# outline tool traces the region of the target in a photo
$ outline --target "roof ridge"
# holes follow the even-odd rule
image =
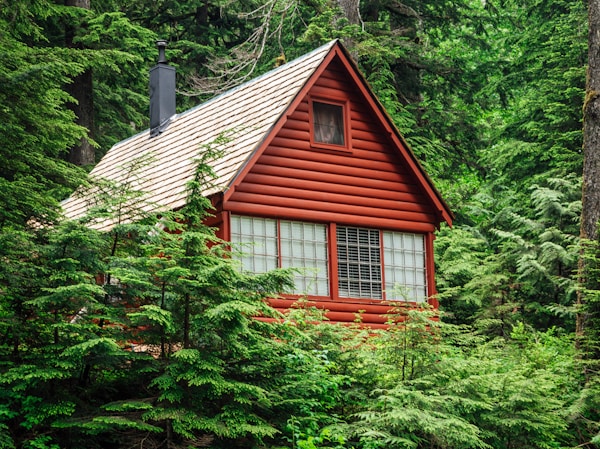
[[[296,65],[302,61],[308,60],[315,55],[332,47],[339,39],[334,39],[310,52],[300,56],[278,67],[276,67],[258,76],[243,82],[221,93],[210,98],[205,101],[174,116],[176,118],[181,117],[199,108],[209,105],[209,104],[219,100],[223,97],[231,94],[252,84],[257,83],[279,71],[283,71],[289,69],[292,65]]]
[[[240,89],[247,87],[252,84],[260,81],[266,77],[271,76],[278,71],[282,71],[302,61],[307,60],[314,56],[316,54],[332,47],[340,39],[334,39],[309,52],[270,70],[254,78],[248,80],[206,100],[197,105],[176,114],[172,117],[172,120],[182,117],[200,108],[208,106],[209,104],[219,100],[224,96],[229,95]],[[150,127],[145,129],[114,144],[111,148],[124,144],[130,140],[150,131]]]

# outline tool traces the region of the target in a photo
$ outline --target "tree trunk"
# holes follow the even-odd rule
[[[184,312],[183,335],[183,347],[187,349],[191,347],[190,342],[190,316],[191,312],[190,305],[190,295],[186,293],[184,299]]]
[[[339,6],[348,22],[353,25],[358,25],[363,29],[363,22],[361,17],[359,8],[360,0],[336,0]],[[344,42],[345,46],[348,50],[353,59],[358,63],[358,52],[354,48],[355,44],[353,39],[349,37],[345,37]]]
[[[597,289],[597,280],[588,275],[594,268],[589,265],[594,263],[589,259],[590,252],[595,252],[592,245],[598,238],[597,228],[600,217],[600,1],[589,1],[588,8],[589,29],[588,36],[588,67],[586,87],[586,96],[583,108],[583,131],[584,137],[583,150],[584,158],[583,169],[582,208],[580,236],[582,240],[582,246],[579,264],[580,274],[580,288]],[[576,319],[576,335],[579,348],[584,350],[584,358],[595,357],[584,348],[581,343],[594,337],[590,333],[597,331],[592,324],[597,318],[597,304],[591,304],[584,290],[579,290],[577,298],[578,313]]]
[[[584,139],[583,150],[584,154],[582,210],[581,231],[581,237],[592,241],[597,239],[597,226],[600,219],[600,3],[596,1],[589,1],[589,32],[588,67],[586,93],[586,97],[584,105]]]
[[[355,25],[361,25],[362,21],[359,10],[359,0],[338,0],[338,4],[342,10],[349,23]]]
[[[74,78],[72,84],[67,86],[67,92],[77,101],[69,105],[77,117],[76,123],[88,130],[88,136],[92,133],[94,126],[93,82],[92,70],[89,69]],[[72,163],[78,165],[90,165],[95,163],[95,151],[88,138],[82,138],[79,143],[69,150],[68,160]],[[90,0],[65,0],[65,6],[91,9]],[[67,47],[76,47],[73,41],[75,33],[76,27],[67,24],[65,38]]]

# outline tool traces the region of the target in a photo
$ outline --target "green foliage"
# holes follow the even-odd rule
[[[423,393],[402,387],[398,387],[390,391],[373,391],[377,396],[377,402],[372,410],[357,414],[358,422],[354,426],[351,434],[359,438],[364,447],[374,448],[381,447],[416,448],[428,441],[433,441],[436,447],[460,447],[464,448],[479,447],[488,447],[479,437],[479,428],[452,414],[453,407],[460,406],[471,406],[470,401],[457,404],[456,398],[428,393]]]
[[[600,287],[599,283],[600,257],[598,241],[582,240],[580,249],[582,258],[579,268],[579,297],[576,305],[578,317],[578,332],[576,336],[579,353],[578,367],[583,374],[577,399],[571,406],[570,410],[571,416],[581,440],[586,444],[592,444],[597,446],[600,439],[600,419],[598,398],[600,391],[600,379],[598,375],[600,342],[598,329],[600,313]]]
[[[371,356],[374,363],[384,364],[383,369],[377,371],[391,377],[378,389],[377,385],[350,422],[332,426],[335,432],[345,435],[346,441],[354,441],[357,447],[371,448],[386,447],[419,448],[431,447],[466,448],[472,447],[493,448],[549,448],[572,444],[567,430],[566,407],[576,390],[576,379],[573,375],[573,348],[572,343],[551,334],[540,334],[526,330],[524,326],[515,327],[513,334],[514,342],[507,344],[498,341],[474,347],[467,343],[470,339],[469,335],[441,325],[443,340],[439,339],[437,344],[418,336],[417,327],[413,327],[413,335],[409,337],[409,345],[404,344],[407,330],[384,335],[385,346]],[[414,357],[414,347],[420,347],[420,354],[417,358],[422,368],[409,379],[401,380],[402,365],[406,363],[407,357]],[[389,344],[398,339],[397,351],[389,351]],[[460,336],[463,346],[447,345]]]
[[[98,13],[88,18],[84,28],[80,28],[80,34],[74,39],[78,44],[94,50],[99,61],[93,64],[95,88],[94,96],[95,118],[94,122],[95,126],[94,135],[99,145],[99,156],[103,155],[113,144],[130,136],[137,130],[142,130],[149,125],[148,117],[149,99],[147,93],[148,79],[148,69],[156,59],[155,43],[158,37],[154,32],[137,24],[120,11]],[[93,1],[92,6],[97,7]]]
[[[352,23],[335,1],[92,1],[92,10],[68,7],[55,0],[0,1],[0,309],[0,446],[9,448],[180,447],[273,447],[314,448],[441,447],[546,448],[599,445],[597,358],[597,247],[585,245],[585,316],[592,331],[578,340],[581,362],[576,365],[572,339],[575,286],[578,234],[581,122],[586,45],[585,4],[563,0],[524,2],[359,2],[360,20]],[[323,312],[301,307],[282,319],[262,301],[270,293],[284,291],[291,278],[284,270],[255,277],[240,274],[228,256],[228,249],[203,222],[211,207],[198,193],[210,179],[210,159],[200,160],[187,209],[158,218],[143,211],[144,194],[131,188],[147,160],[136,161],[130,168],[129,182],[118,185],[96,180],[90,186],[99,201],[81,223],[58,223],[58,201],[81,183],[82,173],[64,162],[65,152],[82,137],[93,135],[99,157],[112,144],[147,126],[147,68],[154,64],[156,36],[170,40],[169,59],[178,69],[179,109],[195,104],[200,81],[218,72],[219,87],[267,71],[282,54],[289,60],[334,37],[343,39],[382,102],[456,213],[455,228],[442,228],[436,240],[437,277],[443,316],[399,310],[400,321],[383,333],[318,324]],[[91,69],[94,74],[95,127],[88,131],[75,125],[65,88],[79,74]],[[72,48],[65,45],[68,30],[75,31]],[[108,232],[90,229],[111,222]]]
[[[574,325],[573,305],[576,297],[575,275],[577,270],[579,221],[581,207],[580,182],[574,175],[562,178],[547,178],[543,185],[531,185],[528,197],[522,196],[521,202],[511,201],[509,196],[505,197],[506,204],[495,213],[498,203],[489,196],[479,195],[477,212],[480,216],[477,228],[459,229],[441,232],[436,251],[439,270],[439,284],[442,306],[450,313],[453,320],[460,316],[460,322],[469,322],[468,317],[494,321],[480,322],[487,331],[506,336],[510,326],[522,319],[542,330],[557,326],[572,330]]]
[[[47,14],[50,7],[45,1],[32,3],[31,8],[26,14],[24,6],[27,2],[15,2],[14,7],[2,7],[0,14],[0,100],[0,155],[3,161],[0,173],[0,191],[2,199],[0,205],[0,226],[24,226],[32,219],[42,222],[51,221],[56,218],[57,201],[65,196],[81,179],[81,174],[60,159],[65,150],[74,142],[84,135],[84,131],[73,123],[74,116],[65,106],[69,98],[61,87],[69,81],[69,75],[81,73],[85,57],[63,49],[52,49],[29,45],[22,39],[43,39],[40,29],[35,22],[39,14]]]
[[[475,314],[482,306],[485,295],[480,295],[472,288],[477,280],[484,274],[487,264],[484,263],[490,252],[488,242],[474,230],[465,229],[457,227],[451,230],[443,227],[437,236],[435,250],[437,275],[437,285],[440,292],[438,296],[444,310],[446,320],[454,322],[458,320],[464,322]]]

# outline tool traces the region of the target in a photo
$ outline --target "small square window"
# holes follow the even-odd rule
[[[315,101],[312,103],[313,109],[314,142],[317,143],[345,146],[344,123],[344,119],[343,106]]]

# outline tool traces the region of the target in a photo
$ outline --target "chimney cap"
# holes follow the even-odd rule
[[[158,48],[159,53],[158,60],[158,64],[165,64],[167,63],[165,55],[165,50],[168,44],[169,43],[165,40],[156,40],[156,44]]]

